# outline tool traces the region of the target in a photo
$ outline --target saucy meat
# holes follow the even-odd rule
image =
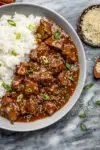
[[[3,97],[0,106],[0,114],[11,121],[11,123],[15,122],[16,121],[31,121],[53,115],[54,113],[66,104],[70,97],[73,93],[76,87],[78,81],[79,73],[79,65],[77,53],[77,50],[73,42],[69,36],[64,31],[64,30],[52,21],[45,19],[41,19],[40,23],[35,33],[38,44],[37,48],[31,50],[30,54],[29,55],[29,61],[27,62],[22,62],[17,66],[16,67],[14,77],[12,81],[11,90],[7,92],[6,93]]]

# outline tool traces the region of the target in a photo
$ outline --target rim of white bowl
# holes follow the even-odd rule
[[[4,118],[0,120],[0,128],[4,129],[18,132],[35,131],[49,126],[55,123],[66,115],[72,108],[75,104],[79,98],[83,89],[86,77],[86,58],[84,48],[80,39],[76,32],[70,23],[62,16],[53,10],[47,8],[36,4],[30,3],[29,2],[27,3],[23,2],[25,3],[14,3],[5,5],[0,7],[0,9],[3,8],[11,6],[16,6],[20,5],[31,6],[40,8],[44,9],[49,12],[54,14],[59,17],[59,18],[63,20],[63,22],[67,24],[67,26],[71,29],[73,33],[76,37],[81,49],[81,51],[83,58],[83,64],[84,70],[82,76],[83,76],[80,80],[80,76],[79,79],[78,84],[72,96],[68,102],[69,103],[66,103],[64,107],[57,111],[53,116],[42,119],[32,122],[27,123],[23,123],[19,122],[13,124],[15,125],[10,124],[8,120]],[[73,100],[73,101],[70,105],[71,100]],[[66,106],[68,107],[66,111]],[[77,94],[76,91],[76,90],[78,90]],[[75,100],[74,98],[75,96]],[[1,116],[0,118],[2,118]]]

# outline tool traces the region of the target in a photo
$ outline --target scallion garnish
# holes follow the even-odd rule
[[[27,114],[26,117],[28,119],[32,118],[32,114]]]
[[[84,118],[88,116],[84,113],[80,114],[79,115],[80,118]]]
[[[41,37],[41,34],[38,33],[37,36],[37,38],[41,39],[42,35]]]
[[[74,81],[73,77],[71,76],[67,76],[68,79],[72,81]]]
[[[16,34],[16,38],[17,40],[21,38],[21,33],[20,32]]]
[[[42,58],[45,64],[48,64],[49,62],[46,56],[42,56]]]
[[[12,20],[8,19],[7,22],[12,26],[16,26],[16,23]]]
[[[35,27],[34,26],[33,24],[29,24],[28,27],[28,29],[32,32],[33,32]]]
[[[17,99],[21,99],[25,96],[22,94],[21,94],[17,97]]]
[[[12,91],[12,87],[9,85],[3,82],[2,85],[7,91]]]
[[[66,63],[66,68],[71,71],[71,65],[68,63]]]
[[[56,40],[60,39],[61,32],[58,30],[54,33],[54,37]]]
[[[96,103],[98,105],[100,105],[100,100],[97,100]]]
[[[2,66],[1,62],[0,64],[0,68]]]
[[[51,98],[46,94],[43,95],[43,100],[49,100]]]
[[[28,74],[28,75],[34,72],[33,68],[29,68],[31,69],[27,70],[26,74]]]
[[[12,55],[17,56],[18,54],[16,51],[12,50],[11,53]]]
[[[93,86],[95,85],[92,83],[89,84],[87,84],[84,88],[84,90],[87,90]]]
[[[83,122],[82,124],[81,122],[80,127],[82,131],[87,131],[87,128],[85,124]]]

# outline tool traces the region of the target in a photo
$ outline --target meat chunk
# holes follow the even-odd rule
[[[61,50],[63,45],[64,40],[59,39],[61,40],[55,40],[53,36],[49,38],[45,41],[47,45],[48,45]]]
[[[15,90],[20,91],[24,91],[24,83],[23,85],[24,78],[19,76],[15,76],[12,82],[12,85]]]
[[[27,105],[27,112],[31,114],[36,115],[36,114],[38,110],[38,104],[35,98],[36,97],[31,96]]]
[[[33,94],[38,94],[39,90],[38,84],[34,82],[28,78],[26,78],[25,81],[25,94],[30,94],[35,93]]]
[[[36,34],[38,42],[40,42],[46,39],[50,36],[52,35],[51,28],[52,24],[49,22],[45,20],[41,19],[40,24],[37,29],[36,32]]]
[[[57,28],[54,32],[53,30],[53,35],[45,41],[46,44],[52,47],[57,49],[62,50],[63,44],[66,38],[68,38],[67,34],[65,32],[58,28],[58,30]]]
[[[2,100],[2,104],[5,106],[9,104],[10,103],[14,102],[16,98],[18,95],[16,92],[8,92],[3,96]]]
[[[27,105],[28,99],[22,98],[24,99],[19,99],[18,98],[17,103],[19,107],[19,115],[23,115],[27,113]]]
[[[32,50],[31,53],[31,58],[33,61],[37,61],[38,62],[42,65],[45,66],[48,71],[50,70],[51,71],[55,73],[59,72],[65,68],[64,61],[59,53],[56,52],[56,51],[52,49],[50,50],[45,44],[41,44],[41,46],[39,46],[36,50]],[[41,70],[42,72],[43,67],[39,69]]]
[[[28,63],[29,67],[28,72],[30,73],[31,71],[31,74],[33,69],[33,73],[40,70],[40,66],[39,63],[35,62],[32,62],[32,61]]]
[[[62,86],[66,86],[68,84],[67,75],[66,77],[66,72],[61,72],[58,76],[58,78]]]
[[[53,74],[58,73],[63,70],[65,69],[64,61],[60,54],[56,53],[52,52],[54,53],[50,53],[49,56],[49,68],[48,68]]]
[[[43,42],[40,46],[35,49],[31,50],[30,57],[33,61],[39,62],[39,58],[42,56],[46,55],[48,53],[49,47],[44,43]]]
[[[45,86],[50,86],[55,80],[51,73],[52,72],[47,72],[49,71],[41,73],[40,83]]]
[[[44,102],[43,106],[44,110],[48,115],[52,115],[57,109],[56,105],[52,102],[48,101],[46,102]]]
[[[62,54],[65,56],[66,60],[70,63],[75,63],[77,60],[77,58],[76,55],[77,57],[74,45],[71,44],[71,40],[69,43],[66,39],[64,42],[64,44],[62,50]]]
[[[2,100],[2,104],[5,106],[14,101],[13,100],[12,98],[7,96],[6,94],[5,96],[3,96]]]
[[[23,79],[24,81],[23,77],[17,76],[15,76],[12,82],[12,85],[15,89],[19,87],[18,86],[22,83]]]
[[[31,80],[34,80],[32,81],[37,82],[45,86],[47,85],[51,85],[55,80],[53,76],[52,77],[52,73],[48,71],[43,71],[45,72],[41,72],[37,74],[38,73],[33,74],[29,76]]]
[[[18,106],[17,104],[13,103],[9,103],[6,107],[2,106],[4,107],[2,113],[0,113],[4,115],[2,116],[6,116],[11,122],[12,123],[17,120],[19,107]]]
[[[28,67],[28,64],[24,62],[21,62],[20,65],[17,66],[16,71],[15,73],[19,75],[25,75]]]

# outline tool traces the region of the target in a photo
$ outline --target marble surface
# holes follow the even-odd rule
[[[56,123],[52,125],[51,126],[41,130],[33,132],[22,133],[14,132],[7,131],[0,129],[0,150],[100,150],[100,106],[96,106],[95,101],[99,99],[100,99],[100,80],[96,81],[97,80],[94,80],[92,72],[94,64],[95,61],[97,56],[100,56],[100,50],[89,47],[84,44],[87,60],[87,75],[86,84],[89,83],[94,83],[93,87],[87,91],[83,91],[80,98],[77,102],[76,104],[70,112],[66,116]],[[76,30],[76,23],[79,16],[82,10],[92,4],[99,3],[100,3],[100,0],[47,0],[15,0],[18,2],[30,2],[41,5],[45,6],[54,10],[58,12],[68,20],[73,26]],[[80,122],[84,122],[88,129],[86,132],[81,131],[80,128]],[[82,112],[85,111],[87,115],[87,119],[81,119],[77,116]]]

